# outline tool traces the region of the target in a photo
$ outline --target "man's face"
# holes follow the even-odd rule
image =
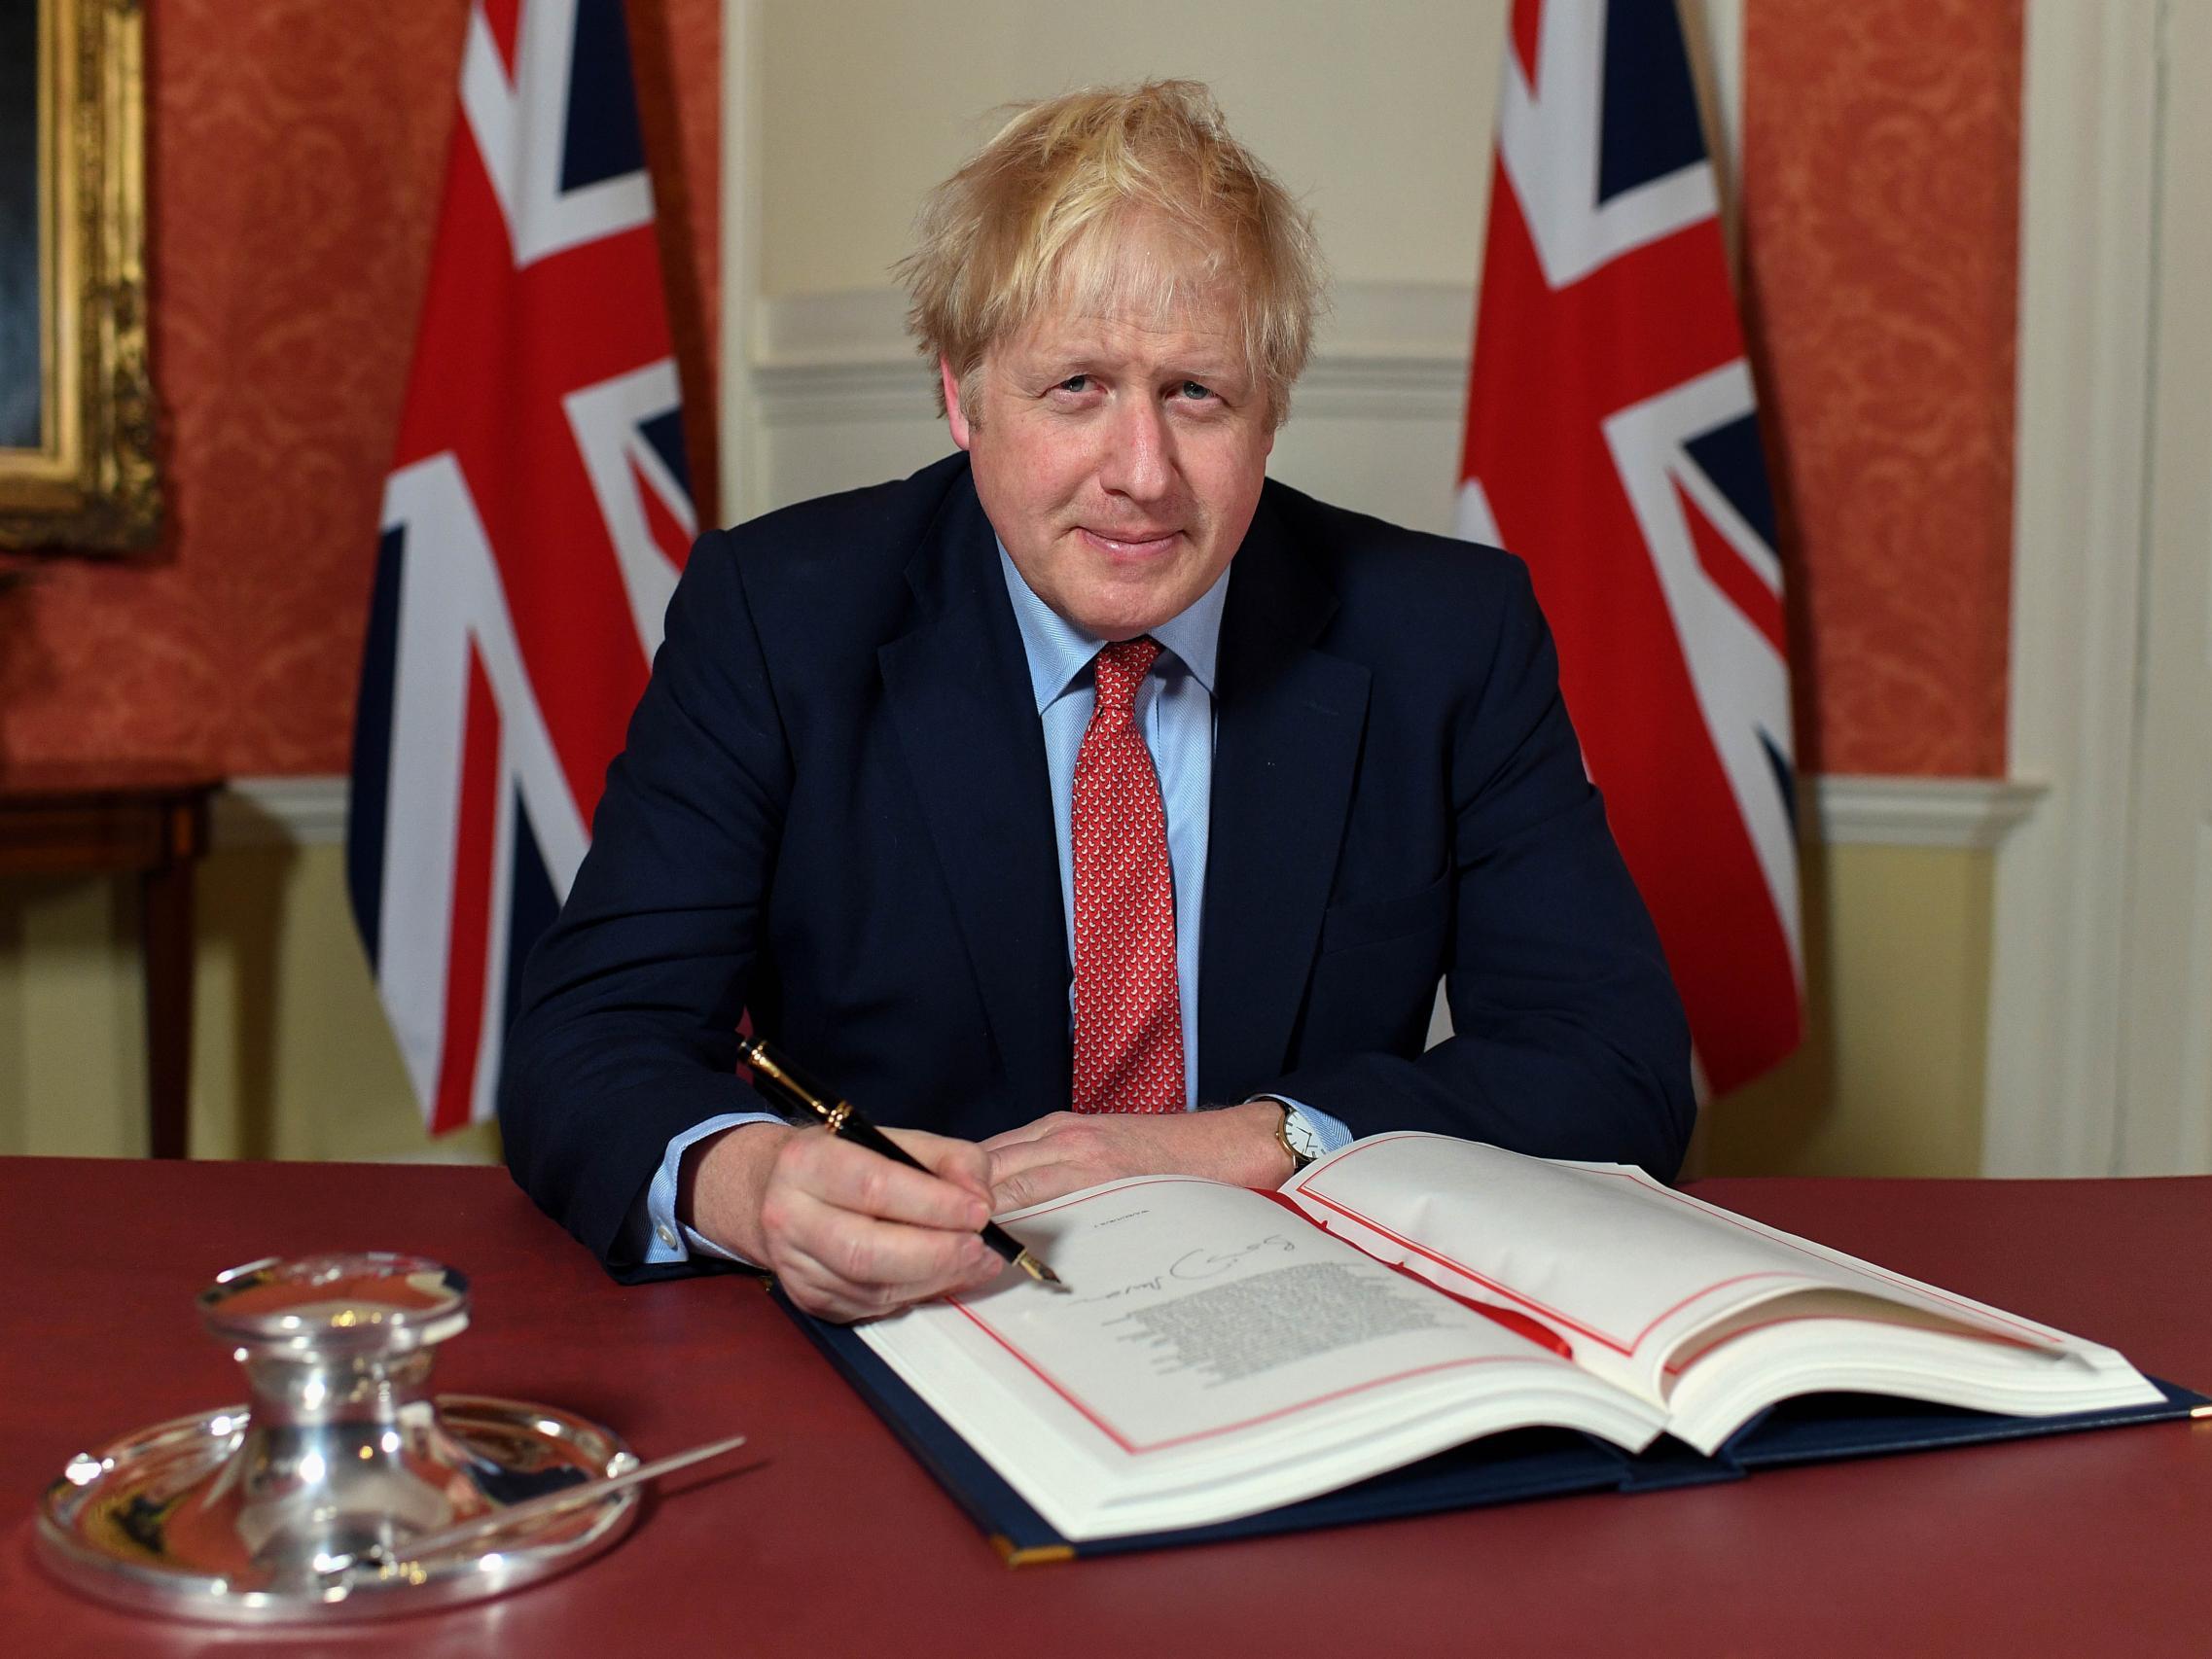
[[[1192,293],[1164,316],[1047,314],[985,356],[968,408],[942,363],[951,435],[969,454],[981,505],[1013,561],[1031,588],[1061,617],[1096,637],[1118,641],[1147,632],[1183,611],[1211,585],[1239,548],[1257,505],[1273,438],[1265,390],[1245,364],[1233,300],[1219,286]]]

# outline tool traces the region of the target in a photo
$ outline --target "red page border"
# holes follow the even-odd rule
[[[1088,1402],[1073,1387],[1058,1378],[958,1296],[946,1301],[1128,1457],[1139,1457],[1243,1430],[1339,1399],[1421,1376],[1495,1363],[1521,1364],[1552,1362],[1510,1356],[1476,1357],[1415,1367],[1298,1401],[1239,1421],[1152,1442],[1135,1441],[1113,1426],[1103,1414],[1105,1407]],[[1029,1212],[1024,1218],[1105,1198],[1117,1198],[1142,1185],[1168,1182],[1219,1185],[1194,1177],[1161,1176],[1118,1186],[1110,1193],[1078,1194],[1058,1204]],[[1311,1218],[1299,1214],[1299,1218],[1326,1233]]]
[[[1654,1330],[1695,1302],[1722,1289],[1756,1279],[1798,1277],[1784,1270],[1772,1269],[1731,1276],[1695,1290],[1653,1318],[1632,1339],[1596,1329],[1522,1292],[1495,1281],[1450,1257],[1408,1238],[1310,1185],[1302,1185],[1295,1196],[1310,1196],[1320,1205],[1374,1231],[1405,1248],[1625,1357],[1632,1357]],[[2064,1349],[2064,1342],[2011,1316],[1968,1304],[1965,1299],[1874,1266],[1836,1261],[1795,1240],[1782,1238],[1726,1211],[1702,1203],[1668,1187],[1651,1188],[1629,1175],[1602,1169],[1583,1169],[1577,1172],[1623,1181],[1647,1195],[1660,1197],[1693,1210],[1701,1217],[1723,1220],[1769,1243],[1785,1246],[1828,1266],[1944,1302],[1980,1320],[1993,1319],[2026,1334],[2017,1340],[2051,1350]],[[1378,1136],[1370,1145],[1349,1149],[1331,1167],[1332,1171],[1360,1152],[1413,1138],[1409,1135]]]

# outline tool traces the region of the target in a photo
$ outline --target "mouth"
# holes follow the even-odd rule
[[[1110,537],[1088,527],[1081,527],[1081,535],[1090,547],[1114,557],[1138,559],[1160,555],[1169,549],[1181,534],[1178,529],[1143,530]]]

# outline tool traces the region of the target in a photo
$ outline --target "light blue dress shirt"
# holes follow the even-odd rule
[[[1151,631],[1162,650],[1136,693],[1135,718],[1154,761],[1164,811],[1175,900],[1178,981],[1184,1041],[1186,1110],[1197,1106],[1197,996],[1215,729],[1213,688],[1221,619],[1230,577],[1226,568],[1210,588],[1182,613]],[[1093,658],[1104,644],[1062,618],[1034,593],[1001,546],[1002,570],[1021,637],[1046,746],[1066,934],[1073,940],[1072,796],[1076,761],[1095,702]],[[651,1234],[644,1260],[654,1264],[679,1262],[696,1253],[727,1259],[740,1259],[675,1218],[681,1163],[687,1149],[707,1137],[743,1123],[787,1121],[772,1112],[744,1112],[712,1117],[672,1139],[647,1192]],[[1302,1103],[1286,1102],[1313,1127],[1325,1150],[1334,1151],[1353,1139],[1347,1125]]]

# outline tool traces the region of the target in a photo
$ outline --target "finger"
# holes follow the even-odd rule
[[[939,1177],[985,1197],[989,1192],[990,1158],[981,1147],[974,1143],[916,1130],[895,1129],[883,1132]]]
[[[988,1283],[1004,1265],[976,1236],[910,1226],[819,1206],[800,1213],[783,1239],[784,1253],[775,1264],[778,1274],[806,1294],[802,1306],[834,1308],[839,1318],[873,1317],[917,1301]]]
[[[1011,1173],[995,1173],[992,1194],[995,1213],[1006,1214],[1096,1184],[1097,1177],[1083,1167],[1059,1160],[1044,1160]]]
[[[1064,1113],[1068,1121],[1054,1132],[999,1146],[993,1141],[982,1144],[990,1158],[989,1173],[995,1196],[1009,1178],[1048,1166],[1064,1165],[1090,1171],[1089,1182],[1109,1178],[1106,1156],[1114,1134],[1102,1122]]]
[[[1032,1142],[1052,1135],[1077,1114],[1069,1112],[1054,1112],[1017,1127],[987,1138],[980,1144],[987,1151],[995,1151],[1003,1147]]]
[[[893,1301],[887,1292],[871,1288],[855,1289],[810,1261],[802,1259],[794,1262],[777,1275],[778,1286],[793,1304],[816,1318],[838,1324],[851,1324],[897,1311],[903,1304]]]
[[[851,1287],[809,1264],[806,1268],[779,1276],[779,1285],[791,1301],[816,1317],[846,1324],[891,1316],[940,1296],[971,1293],[998,1275],[988,1273],[924,1296],[910,1287]]]
[[[938,1296],[961,1294],[986,1286],[1006,1272],[1009,1266],[985,1249],[970,1271],[939,1283],[857,1284],[844,1280],[827,1266],[803,1253],[790,1253],[777,1271],[778,1283],[793,1302],[815,1316],[845,1322],[879,1317]]]
[[[803,1260],[778,1278],[785,1294],[798,1306],[814,1316],[841,1324],[887,1316],[934,1296],[956,1295],[981,1289],[1010,1271],[1009,1265],[986,1252],[984,1261],[966,1279],[922,1295],[911,1286],[849,1286],[830,1275],[817,1264]]]
[[[1010,1176],[1042,1165],[1063,1161],[1067,1154],[1063,1143],[1049,1141],[1029,1141],[995,1147],[985,1143],[989,1179],[994,1190]]]
[[[832,1208],[918,1227],[974,1233],[987,1220],[987,1187],[980,1178],[973,1189],[821,1132],[796,1138],[783,1152],[778,1171],[792,1189]],[[922,1151],[944,1156],[940,1149],[926,1147]]]

